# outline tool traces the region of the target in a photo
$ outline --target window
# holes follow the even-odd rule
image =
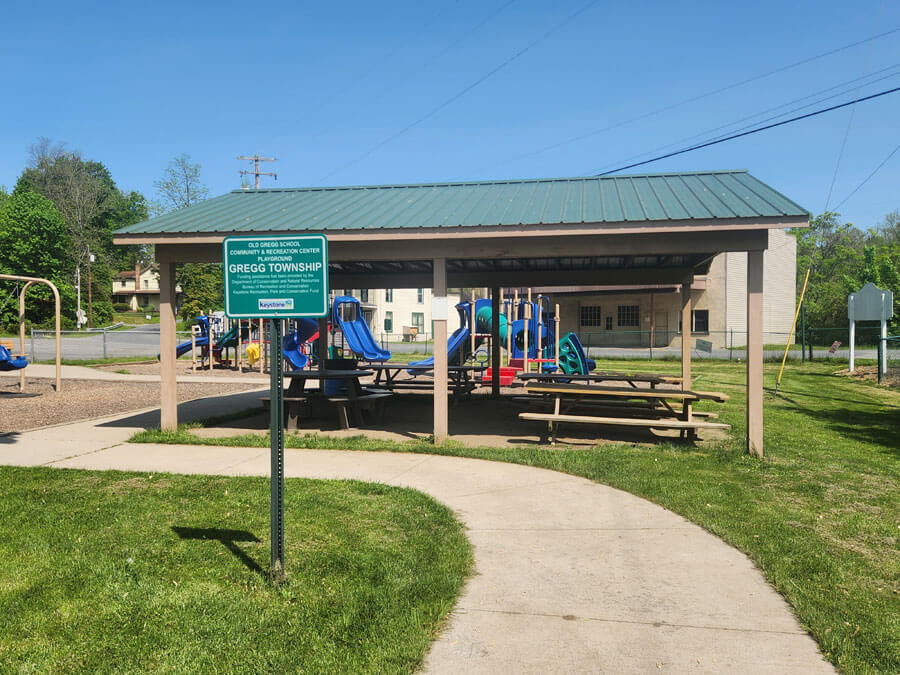
[[[420,335],[424,332],[424,313],[418,312],[413,312],[411,315],[411,325],[417,328]]]
[[[709,333],[709,310],[694,310],[692,313],[692,320],[693,326],[692,331],[698,333]]]
[[[612,318],[611,316],[607,316],[605,319],[605,329],[607,330],[611,330],[613,329],[613,325]]]
[[[618,327],[640,327],[639,305],[619,305],[617,308],[617,323]]]
[[[384,316],[383,329],[385,333],[392,333],[393,327],[393,314],[391,311],[387,311]]]
[[[361,303],[368,303],[369,299],[369,296],[368,289],[360,289],[360,296],[359,298]]]
[[[417,303],[422,304],[424,301],[424,291],[422,288],[418,288],[420,289],[417,289]]]
[[[580,325],[584,327],[597,327],[602,326],[601,307],[599,306],[582,306],[580,309]]]
[[[148,289],[150,288],[150,284],[149,280],[145,280],[143,281],[144,289]]]
[[[343,295],[348,296],[353,296],[352,289],[345,289],[347,288],[343,289]]]
[[[386,289],[385,292],[385,302],[393,302],[393,289]]]

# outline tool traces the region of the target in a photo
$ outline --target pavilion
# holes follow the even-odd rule
[[[237,235],[325,234],[329,248],[329,285],[335,288],[431,288],[438,299],[451,287],[491,287],[497,317],[500,287],[643,284],[681,284],[682,325],[691,326],[690,288],[694,275],[706,273],[713,256],[723,252],[747,252],[747,450],[756,456],[763,453],[763,359],[762,326],[763,256],[768,246],[768,230],[809,226],[809,212],[743,170],[578,178],[285,189],[238,190],[117,231],[116,244],[154,244],[160,273],[161,427],[168,430],[177,427],[175,359],[175,265],[187,262],[222,262],[222,239]],[[437,443],[447,438],[447,320],[434,320],[434,438]],[[690,340],[682,340],[683,387],[691,388]],[[499,361],[500,340],[492,340],[495,362]],[[493,392],[499,393],[499,379],[493,380]]]

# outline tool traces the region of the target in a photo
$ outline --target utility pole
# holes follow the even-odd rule
[[[269,158],[261,157],[257,154],[250,156],[237,156],[238,160],[254,161],[254,168],[252,171],[248,170],[240,170],[239,173],[241,176],[254,174],[254,189],[260,189],[260,184],[259,179],[261,175],[272,176],[277,181],[277,174],[272,172],[260,172],[260,162],[270,161],[273,162],[278,160],[275,158]]]

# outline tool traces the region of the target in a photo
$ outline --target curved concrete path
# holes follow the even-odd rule
[[[683,518],[637,497],[581,478],[542,469],[479,460],[415,454],[302,450],[287,450],[286,473],[291,476],[358,479],[416,488],[451,506],[465,524],[474,550],[477,571],[467,584],[447,627],[430,650],[424,669],[431,673],[576,672],[643,673],[649,672],[834,673],[820,655],[815,643],[801,628],[787,605],[745,556]],[[268,450],[195,446],[131,445],[122,442],[145,419],[137,415],[34,431],[0,440],[0,463],[64,467],[236,475],[268,475]]]

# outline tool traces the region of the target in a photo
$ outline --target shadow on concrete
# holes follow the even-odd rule
[[[262,541],[249,531],[215,528],[199,528],[174,526],[170,529],[183,540],[217,541],[222,544],[249,569],[265,577],[267,576],[263,568],[244,551],[239,547],[237,542],[252,542],[257,543]]]
[[[188,401],[178,405],[178,422],[187,422],[240,413],[260,406],[261,391],[257,390],[219,396],[210,395],[210,397]],[[149,411],[115,419],[98,425],[102,427],[123,428],[141,428],[148,429],[160,427],[160,413],[159,409]],[[211,389],[216,385],[212,384]]]
[[[7,432],[5,433],[0,433],[0,445],[5,444],[15,444],[18,440],[19,432]]]

